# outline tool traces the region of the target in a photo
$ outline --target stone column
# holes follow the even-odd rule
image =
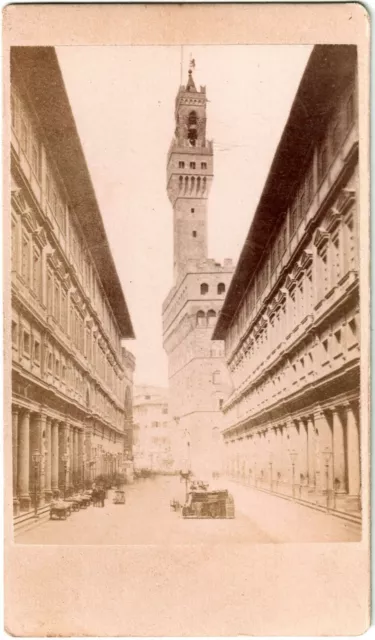
[[[59,424],[57,420],[53,420],[51,426],[51,488],[52,492],[58,491],[59,469]]]
[[[19,438],[18,461],[18,487],[20,506],[20,511],[29,511],[31,504],[29,489],[30,457],[30,414],[29,410],[23,410],[20,416],[19,427]]]
[[[326,468],[326,460],[323,452],[327,450],[331,452],[331,456],[328,463],[328,488],[330,491],[333,487],[333,481],[332,446],[332,431],[325,412],[321,410],[317,410],[314,415],[314,418],[318,441],[316,464],[316,487],[319,492],[325,493],[327,489]]]
[[[315,486],[315,457],[316,453],[315,434],[315,429],[313,416],[309,416],[307,420],[307,427],[308,449],[308,485],[310,490],[314,490]]]
[[[349,495],[360,497],[361,483],[361,470],[360,447],[360,440],[359,421],[352,405],[351,404],[346,407],[347,415],[347,433],[348,455],[348,483]]]
[[[91,425],[87,425],[85,431],[85,454],[86,462],[90,463],[85,467],[85,477],[92,482],[93,478],[93,466],[90,462],[93,462],[92,446],[92,429]]]
[[[308,470],[308,438],[307,425],[305,419],[299,421],[300,439],[299,445],[300,461],[300,468],[298,478],[296,478],[296,484],[301,485],[301,474],[304,478],[303,483],[305,483],[307,478]]]
[[[78,433],[78,470],[79,482],[83,489],[84,487],[84,482],[85,478],[84,467],[85,458],[84,451],[84,429],[80,429]]]
[[[51,419],[47,415],[46,422],[45,450],[45,501],[50,502],[52,497],[51,480],[52,449],[51,430]]]
[[[73,433],[74,439],[73,459],[74,465],[74,472],[75,482],[76,488],[79,483],[79,476],[78,455],[78,430],[79,429],[75,428]]]
[[[41,412],[39,419],[39,440],[40,444],[39,448],[41,455],[39,470],[39,507],[43,506],[45,502],[45,480],[46,458],[45,448],[46,436],[46,413]]]
[[[68,472],[69,482],[69,487],[72,491],[75,483],[74,470],[74,428],[72,424],[68,428],[69,440],[68,451],[67,451],[69,458],[68,466],[69,470]]]
[[[16,406],[12,406],[12,456],[13,488],[13,515],[19,515],[20,504],[18,498],[18,433],[18,428],[19,408]]]
[[[335,407],[332,411],[333,431],[333,462],[334,486],[336,493],[346,493],[346,462],[345,455],[344,432],[344,427],[340,413],[338,408]]]

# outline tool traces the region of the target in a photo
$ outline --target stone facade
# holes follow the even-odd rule
[[[121,346],[121,339],[134,337],[130,317],[111,255],[55,53],[53,48],[13,48],[11,59],[11,204],[12,261],[11,284],[12,306],[11,331],[12,375],[12,421],[14,514],[29,510],[35,498],[41,507],[58,490],[71,492],[99,473],[114,473],[122,469],[124,454],[124,429],[130,425],[134,357]],[[36,462],[35,451],[40,454],[40,461]]]
[[[136,469],[149,469],[155,472],[171,472],[175,469],[174,446],[174,425],[169,422],[168,401],[168,390],[164,388],[143,385],[135,387],[134,391],[133,406],[134,432],[134,464]]]
[[[357,80],[355,47],[317,46],[311,55],[250,230],[243,252],[213,336],[224,340],[227,364],[231,373],[234,389],[224,408],[226,426],[224,431],[225,470],[231,477],[254,486],[318,503],[342,510],[359,510],[361,481],[359,404],[360,368],[358,159]]]
[[[224,359],[223,343],[219,341],[211,342],[212,332],[233,272],[232,260],[225,260],[223,265],[207,258],[207,209],[208,195],[213,176],[213,149],[211,141],[206,139],[206,91],[204,86],[197,90],[190,70],[187,85],[180,87],[176,100],[176,133],[169,150],[167,169],[167,189],[174,213],[174,265],[175,283],[163,305],[163,343],[168,356],[169,370],[169,411],[171,419],[180,435],[180,467],[191,466],[195,472],[204,475],[210,474],[218,465],[215,448],[222,425],[222,406],[230,391],[230,382]]]

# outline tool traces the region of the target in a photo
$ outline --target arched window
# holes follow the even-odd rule
[[[183,186],[183,176],[179,176],[179,187],[180,191],[182,190]]]
[[[203,326],[206,324],[205,313],[201,310],[197,312],[197,317],[196,315],[197,321],[197,325],[199,326]]]
[[[215,325],[216,317],[216,312],[213,310],[209,310],[207,314],[208,324],[208,326],[213,326]]]
[[[191,146],[195,146],[196,145],[197,135],[197,115],[195,111],[193,111],[189,113],[188,120],[188,131],[187,135],[189,142]]]
[[[220,371],[215,371],[213,374],[212,378],[213,384],[220,384],[221,382],[221,375]]]
[[[195,178],[193,175],[191,178],[191,192],[193,192],[195,187]]]
[[[185,194],[188,190],[188,185],[189,179],[187,175],[185,178]]]
[[[223,283],[219,283],[217,287],[217,292],[218,294],[222,294],[225,293],[225,284]]]
[[[189,113],[188,120],[188,126],[195,125],[197,124],[197,116],[195,111],[193,111]]]
[[[207,283],[202,283],[200,286],[200,291],[201,295],[204,295],[208,293],[209,289],[209,287]]]
[[[199,177],[197,177],[197,192],[201,191],[200,190],[201,182],[201,178]]]

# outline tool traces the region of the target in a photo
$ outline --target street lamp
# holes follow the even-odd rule
[[[34,450],[32,456],[32,460],[34,467],[34,500],[35,518],[38,518],[38,499],[39,495],[38,494],[39,466],[41,461],[42,455],[38,450]]]
[[[290,456],[292,464],[292,488],[293,498],[295,498],[295,465],[298,453],[293,449],[290,452]]]
[[[329,509],[329,466],[332,453],[330,449],[327,446],[323,451],[322,453],[325,465],[326,490],[326,510],[328,513]]]
[[[62,459],[64,466],[64,501],[66,497],[66,487],[67,473],[68,461],[69,457],[68,453],[64,453],[66,454],[63,454]]]
[[[270,480],[270,490],[272,493],[273,489],[273,463],[272,454],[270,454],[269,468]],[[276,489],[277,491],[277,487],[276,485]]]

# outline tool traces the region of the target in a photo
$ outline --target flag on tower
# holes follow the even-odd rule
[[[190,64],[190,68],[193,69],[194,69],[196,65],[195,64],[195,59],[191,59]]]

